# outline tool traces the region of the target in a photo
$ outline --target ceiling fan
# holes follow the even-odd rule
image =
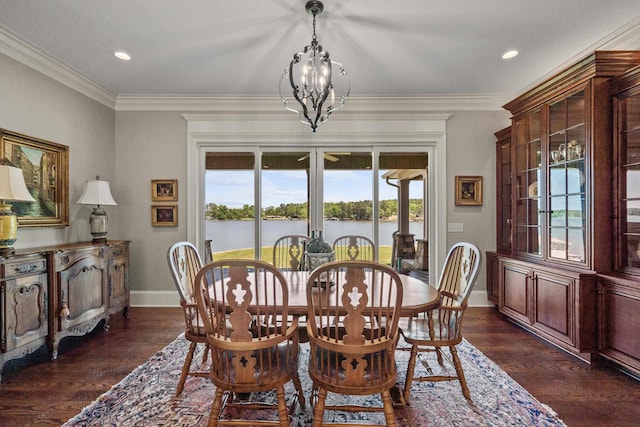
[[[350,153],[346,152],[336,152],[334,153],[324,153],[323,155],[324,159],[332,162],[336,162],[340,160],[339,157],[335,157],[338,155],[350,155]],[[306,155],[296,160],[298,161],[302,161],[310,157],[308,156],[310,155]]]

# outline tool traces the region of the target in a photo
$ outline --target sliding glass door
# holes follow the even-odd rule
[[[428,238],[424,220],[427,167],[427,153],[408,148],[402,150],[397,147],[391,152],[381,147],[362,147],[346,150],[329,147],[314,147],[302,150],[298,147],[247,147],[245,152],[236,150],[227,152],[213,149],[206,154],[205,189],[205,239],[213,241],[214,259],[257,256],[270,262],[272,245],[278,237],[287,234],[309,235],[312,231],[322,230],[324,238],[331,244],[336,237],[347,234],[357,234],[369,237],[376,243],[376,258],[385,263],[392,263],[393,235],[400,231],[404,234],[411,233],[418,239]]]

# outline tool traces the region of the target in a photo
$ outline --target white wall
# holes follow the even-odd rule
[[[474,291],[486,289],[486,266],[485,251],[496,249],[496,165],[495,150],[496,139],[494,133],[510,125],[510,114],[506,112],[457,112],[448,120],[447,139],[448,143],[447,156],[448,194],[447,223],[463,223],[463,233],[449,232],[447,236],[447,247],[459,241],[467,241],[476,245],[482,251],[482,261],[480,266],[479,275]],[[483,176],[483,206],[455,206],[455,175]]]
[[[114,146],[115,114],[113,110],[0,53],[0,127],[34,137],[69,146],[69,181],[70,227],[53,227],[19,228],[16,248],[30,247],[61,243],[90,240],[88,220],[91,210],[91,206],[80,206],[75,204],[82,192],[85,181],[98,175],[112,183],[112,191],[116,201],[120,200],[120,188],[114,172],[115,159]],[[118,224],[117,217],[120,213],[116,206],[106,208],[112,224]],[[117,225],[113,225],[108,236],[113,239],[122,238]]]

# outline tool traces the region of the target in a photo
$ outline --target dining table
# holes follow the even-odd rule
[[[401,317],[409,317],[435,309],[440,303],[440,294],[438,290],[419,278],[404,274],[399,274],[402,284],[402,303],[399,313]],[[296,316],[303,316],[308,314],[307,291],[309,271],[285,270],[280,270],[287,282],[287,288],[288,296],[287,308],[288,314]],[[323,287],[312,284],[314,294],[324,294],[328,293],[341,292],[336,285]],[[221,288],[223,281],[216,280],[215,285],[218,289],[218,295],[224,293]],[[277,291],[276,296],[276,301],[282,305],[282,297]],[[247,311],[252,312],[253,307],[250,304]],[[253,275],[249,274],[248,279],[253,280]]]

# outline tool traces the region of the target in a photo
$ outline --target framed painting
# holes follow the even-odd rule
[[[0,148],[5,164],[21,168],[28,189],[36,202],[10,202],[17,216],[19,227],[65,226],[69,226],[69,147],[64,145],[24,135],[0,128]]]
[[[158,179],[156,180],[151,180],[152,201],[178,201],[178,186],[176,179],[168,180],[162,180]]]
[[[455,206],[479,206],[483,204],[482,195],[482,176],[455,176]]]
[[[178,218],[177,205],[151,205],[152,222],[152,226],[156,227],[167,226],[178,226]]]

